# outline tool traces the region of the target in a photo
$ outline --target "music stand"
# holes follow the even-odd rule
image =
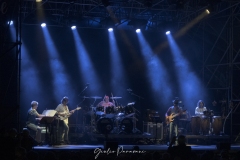
[[[48,140],[48,130],[47,129],[52,122],[53,122],[55,117],[42,117],[40,121],[40,124],[44,124],[46,129],[45,141],[47,142]]]

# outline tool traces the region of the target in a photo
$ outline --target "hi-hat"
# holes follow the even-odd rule
[[[119,99],[123,97],[121,97],[110,97],[110,99]]]

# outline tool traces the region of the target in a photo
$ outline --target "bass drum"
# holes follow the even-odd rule
[[[120,121],[121,122],[117,124],[121,124],[119,126],[121,131],[123,131],[127,133],[132,133],[133,127],[133,123],[132,118],[121,118]]]
[[[197,116],[192,116],[191,119],[191,124],[192,134],[197,135],[199,135],[200,131],[201,123],[201,118]]]
[[[212,121],[213,134],[218,135],[220,135],[220,133],[222,130],[222,120],[221,116],[213,116]]]
[[[201,121],[201,130],[203,135],[205,135],[209,134],[210,126],[210,118],[207,116],[202,116]]]
[[[111,119],[109,118],[100,118],[97,122],[97,131],[102,134],[106,134],[110,133],[113,129],[113,123]]]

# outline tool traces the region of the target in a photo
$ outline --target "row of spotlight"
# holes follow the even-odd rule
[[[136,29],[136,33],[140,33],[141,31],[141,29]],[[42,27],[46,27],[46,23],[42,23],[41,25]],[[76,26],[71,26],[71,29],[74,30],[76,29]],[[113,28],[109,28],[108,31],[111,32],[113,31]],[[167,35],[171,33],[172,32],[168,31],[166,33]]]
[[[41,27],[45,28],[43,27],[46,27],[46,23],[42,23],[41,26]],[[141,31],[141,29],[136,29],[136,33],[140,33]],[[73,30],[76,29],[76,26],[71,26],[72,31]],[[11,25],[13,24],[13,21],[9,21],[8,24]],[[111,32],[113,31],[113,28],[109,28],[108,31]],[[170,34],[170,31],[167,31],[166,33],[167,35]]]

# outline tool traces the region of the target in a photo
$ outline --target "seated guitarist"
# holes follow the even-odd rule
[[[179,120],[178,116],[182,114],[183,113],[182,108],[179,107],[179,99],[177,96],[174,101],[173,99],[173,106],[169,107],[169,108],[166,113],[165,115],[166,119],[166,122],[169,126],[169,140],[170,142],[173,136],[174,136],[173,133],[173,128],[174,130],[175,136],[178,136],[178,128]],[[169,145],[169,142],[168,143]]]
[[[69,128],[68,123],[68,116],[73,113],[74,113],[75,110],[73,110],[69,112],[68,105],[67,107],[68,101],[68,96],[67,98],[66,96],[62,98],[61,103],[62,104],[59,104],[55,110],[58,112],[55,114],[59,115],[60,118],[63,117],[67,117],[65,118],[64,118],[63,123],[63,128],[59,130],[58,136],[61,136],[57,138],[60,138],[60,143],[63,144],[70,144],[68,137]]]

